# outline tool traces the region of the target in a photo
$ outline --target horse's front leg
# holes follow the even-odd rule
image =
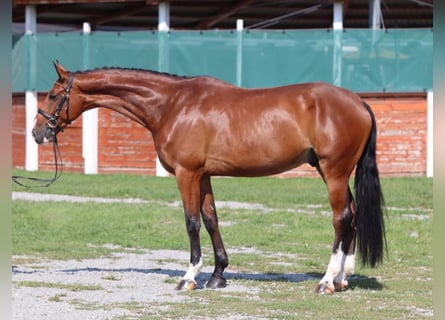
[[[192,290],[197,287],[197,283],[195,279],[198,275],[201,269],[202,265],[201,249],[199,231],[200,233],[200,181],[201,175],[199,172],[191,171],[184,169],[178,169],[176,172],[176,178],[179,190],[182,198],[184,209],[186,229],[190,240],[190,263],[189,268],[176,287],[177,290]]]
[[[214,198],[209,176],[204,176],[201,181],[201,213],[206,229],[210,235],[214,251],[215,267],[213,274],[207,282],[206,287],[211,289],[226,287],[226,280],[223,274],[224,270],[228,265],[228,259],[219,230],[218,223],[218,219],[215,206]]]

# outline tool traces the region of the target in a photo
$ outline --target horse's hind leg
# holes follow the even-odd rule
[[[331,257],[326,272],[324,276],[316,288],[316,292],[321,293],[332,293],[336,290],[342,290],[346,289],[348,284],[346,276],[354,272],[355,264],[355,223],[354,219],[355,213],[355,209],[352,196],[348,184],[348,176],[344,176],[339,178],[330,178],[324,177],[328,189],[329,197],[333,213],[333,225],[335,230],[335,234]]]
[[[201,181],[201,187],[200,191],[201,195],[201,213],[205,227],[209,234],[213,245],[215,264],[215,268],[213,273],[206,285],[207,288],[221,288],[226,286],[226,280],[223,274],[224,270],[228,264],[228,259],[219,230],[218,223],[218,219],[215,206],[213,193],[209,176],[204,176]]]

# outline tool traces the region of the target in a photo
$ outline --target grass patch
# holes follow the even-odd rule
[[[61,302],[67,295],[64,293],[60,294],[57,294],[52,297],[51,296],[48,300],[51,302]]]
[[[135,248],[142,247],[159,249],[163,248],[176,249],[187,249],[183,225],[184,220],[180,209],[168,210],[160,206],[148,208],[141,205],[107,204],[88,203],[84,204],[72,203],[37,202],[13,201],[13,221],[14,229],[13,233],[14,255],[40,255],[48,258],[67,259],[78,259],[108,255],[113,249],[101,246],[110,243],[124,247]],[[164,237],[165,233],[170,233],[171,237]]]
[[[388,254],[382,266],[373,269],[357,265],[355,274],[350,280],[351,290],[331,296],[314,295],[313,290],[328,265],[333,238],[333,231],[326,190],[321,179],[304,178],[294,179],[260,178],[245,179],[223,178],[212,180],[217,201],[234,201],[258,203],[277,210],[266,212],[260,210],[219,208],[219,219],[223,224],[221,231],[229,256],[230,263],[229,284],[246,288],[240,292],[227,290],[200,290],[177,293],[188,297],[186,302],[161,304],[143,308],[139,305],[123,306],[136,314],[137,319],[179,319],[192,314],[194,319],[221,318],[334,319],[423,319],[432,318],[432,178],[382,178],[382,186],[388,208],[386,223],[387,228]],[[174,179],[131,175],[101,175],[93,176],[65,172],[61,179],[49,188],[30,190],[34,192],[116,198],[138,198],[154,201],[149,204],[114,204],[13,201],[13,255],[61,259],[78,259],[105,256],[118,249],[103,245],[112,244],[127,248],[166,249],[189,250],[189,244],[181,208],[169,206],[162,202],[178,201],[180,197]],[[201,234],[205,265],[213,265],[213,255],[209,238],[203,227]],[[83,303],[79,303],[78,308],[89,308]],[[14,186],[14,191],[25,191]],[[36,172],[36,176],[49,173]]]
[[[70,284],[52,283],[48,282],[32,281],[20,281],[22,282],[17,282],[17,285],[25,287],[33,287],[48,288],[52,288],[63,289],[75,292],[80,291],[89,291],[102,290],[104,289],[100,286],[96,285],[92,285]]]
[[[304,204],[319,204],[326,208],[329,208],[326,188],[321,178],[281,178],[261,177],[259,178],[213,178],[212,182],[216,200],[225,201],[237,201],[255,203],[260,203],[273,208],[290,208]],[[28,191],[45,193],[116,198],[138,198],[148,200],[171,201],[180,201],[180,195],[173,177],[166,178],[149,176],[116,174],[112,175],[87,175],[65,172],[56,183],[46,188],[39,188],[25,189],[14,184],[12,187],[13,191]],[[394,207],[417,208],[432,208],[432,179],[420,177],[381,178],[383,192],[388,206]],[[23,175],[39,177],[48,177],[49,172],[28,172],[14,168],[13,175]],[[351,189],[354,183],[351,178]]]

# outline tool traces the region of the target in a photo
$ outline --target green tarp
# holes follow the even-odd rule
[[[432,89],[432,72],[433,34],[431,29],[394,29],[386,30],[352,29],[342,31],[322,30],[253,31],[247,30],[240,32],[230,30],[216,31],[188,31],[154,32],[150,31],[128,32],[95,32],[90,35],[75,32],[26,35],[13,41],[13,79],[12,88],[15,93],[26,90],[47,91],[57,78],[51,62],[57,59],[71,71],[107,67],[141,68],[187,76],[210,75],[244,87],[268,87],[302,82],[325,81],[359,92],[417,92]]]

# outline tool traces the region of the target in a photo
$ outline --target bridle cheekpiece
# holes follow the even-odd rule
[[[58,105],[53,115],[51,115],[39,108],[38,113],[47,119],[47,126],[55,131],[59,128],[63,132],[63,128],[72,123],[69,118],[69,104],[70,92],[74,78],[74,73],[71,73],[64,94],[60,100]],[[59,116],[63,109],[66,103],[66,115],[65,126],[61,127],[58,123]]]

